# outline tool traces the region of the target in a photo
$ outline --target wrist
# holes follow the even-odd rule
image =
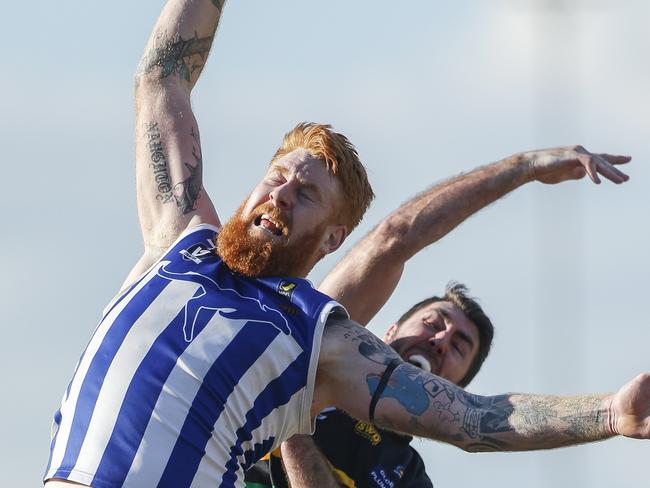
[[[538,180],[535,165],[535,158],[529,151],[524,153],[518,153],[510,157],[511,164],[515,166],[520,170],[525,183],[527,183]]]
[[[603,427],[606,435],[610,437],[620,435],[618,431],[616,426],[617,422],[617,418],[614,407],[614,395],[609,395],[604,398],[602,403],[603,407],[604,414],[603,423]]]
[[[524,153],[516,153],[496,163],[501,168],[499,172],[505,175],[507,174],[512,187],[509,191],[523,185],[537,180],[537,176],[534,165],[534,157],[528,152]]]

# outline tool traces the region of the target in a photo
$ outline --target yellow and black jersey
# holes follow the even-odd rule
[[[318,416],[316,431],[313,437],[315,442],[327,458],[331,468],[341,485],[350,488],[432,488],[432,483],[425,471],[424,463],[418,453],[409,445],[413,438],[380,429],[368,423],[354,419],[343,412],[332,408],[324,411]],[[278,456],[274,454],[270,458],[257,464],[246,473],[246,483],[248,488],[289,488]]]

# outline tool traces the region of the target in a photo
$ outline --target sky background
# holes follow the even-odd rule
[[[240,0],[227,5],[208,66],[194,93],[193,103],[202,133],[205,185],[224,221],[261,176],[283,133],[303,119],[330,123],[356,143],[377,194],[375,203],[342,251],[320,263],[310,277],[317,284],[347,248],[405,199],[444,178],[523,150],[579,143],[598,152],[632,154],[627,185],[594,185],[585,180],[553,187],[531,183],[489,207],[409,262],[399,288],[369,327],[379,335],[412,303],[442,290],[449,279],[468,284],[497,326],[493,351],[469,390],[486,395],[514,391],[566,394],[613,391],[638,373],[650,370],[650,321],[647,310],[650,269],[650,146],[650,37],[647,33],[650,5],[646,0],[536,1],[531,0],[379,1]],[[143,250],[135,211],[133,74],[162,0],[102,2],[75,0],[12,2],[4,8],[0,44],[3,74],[0,78],[0,138],[6,202],[0,251],[3,354],[0,358],[2,392],[0,442],[4,486],[37,486],[47,461],[51,418],[103,306],[110,300]],[[616,438],[597,444],[538,453],[470,454],[432,441],[414,441],[437,488],[469,486],[631,488],[647,484],[650,442]]]

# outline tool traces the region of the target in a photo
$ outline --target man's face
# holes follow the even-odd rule
[[[393,325],[389,328],[384,337],[385,342],[395,349],[405,360],[425,369],[429,369],[432,373],[458,384],[467,373],[478,352],[479,338],[478,329],[455,304],[446,301],[432,303],[417,311],[399,326]]]
[[[328,171],[324,163],[313,157],[306,149],[297,149],[281,158],[270,166],[265,176],[242,204],[233,217],[224,226],[218,238],[218,251],[223,260],[234,270],[249,276],[276,276],[280,275],[304,277],[320,258],[338,248],[347,235],[345,225],[335,223],[334,217],[342,199],[340,184]]]

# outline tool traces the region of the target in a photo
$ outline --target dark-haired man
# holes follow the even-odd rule
[[[326,125],[300,124],[287,135],[263,177],[221,231],[219,217],[203,188],[200,140],[189,97],[204,65],[224,3],[219,0],[168,0],[155,26],[136,80],[136,172],[139,216],[146,250],[117,297],[109,304],[79,361],[54,420],[50,456],[44,480],[51,487],[74,483],[102,488],[156,486],[167,487],[242,486],[242,472],[289,437],[311,432],[312,420],[325,406],[333,405],[376,425],[448,442],[470,451],[541,449],[604,439],[615,435],[650,438],[650,374],[637,376],[615,394],[568,398],[531,395],[478,396],[467,393],[454,384],[401,360],[395,351],[351,319],[337,302],[313,288],[304,277],[323,256],[337,249],[360,220],[373,195],[353,145]],[[503,176],[467,199],[455,200],[437,230],[451,228],[487,203],[532,180],[558,181],[600,173],[619,184],[628,178],[613,166],[630,158],[595,154],[576,147],[519,154],[485,169]],[[382,304],[397,283],[401,266],[376,270],[384,281],[352,315],[360,318]],[[418,222],[401,220],[398,216],[377,232],[398,237]],[[426,231],[410,244],[394,249],[404,259],[434,238]],[[380,252],[392,246],[388,240],[376,249]],[[343,271],[355,277],[354,263]],[[334,295],[347,298],[343,289]]]

